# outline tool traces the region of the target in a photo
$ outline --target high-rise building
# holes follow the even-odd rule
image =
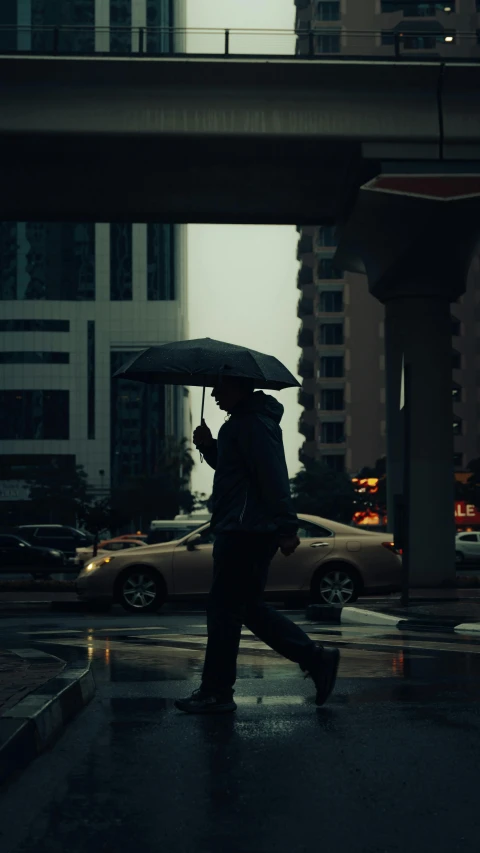
[[[334,226],[299,226],[298,258],[301,263],[298,275],[299,298],[298,315],[302,322],[298,338],[302,352],[299,363],[299,372],[303,379],[298,401],[305,407],[298,426],[305,439],[299,455],[301,461],[312,457],[333,468],[355,474],[365,466],[372,466],[386,451],[384,308],[369,292],[366,276],[340,272],[333,263],[337,240]],[[426,3],[402,0],[296,0],[297,52],[332,55],[394,56],[396,50],[407,57],[444,56],[455,47],[455,57],[479,56],[480,0],[460,0],[438,3]],[[480,330],[480,255],[472,263],[465,296],[452,307],[452,393],[454,406],[455,468],[460,471],[474,458],[480,456],[480,396],[478,390],[478,334]]]
[[[188,393],[183,387],[161,386],[111,379],[116,369],[134,354],[151,345],[187,338],[186,226],[166,223],[0,222],[0,500],[21,502],[29,495],[25,482],[52,464],[72,469],[75,464],[84,466],[91,484],[101,493],[133,476],[156,473],[163,437],[174,436],[179,439],[190,432]],[[160,53],[181,47],[168,27],[184,27],[185,0],[78,0],[74,3],[59,3],[55,0],[8,0],[0,6],[0,39],[11,38],[10,49],[47,50],[53,27],[58,27],[57,39],[65,52],[109,51],[124,54],[137,50],[142,37],[145,51]],[[1,25],[15,25],[15,30],[1,30]]]

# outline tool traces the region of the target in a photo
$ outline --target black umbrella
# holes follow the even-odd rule
[[[280,390],[289,387],[296,387],[300,384],[281,362],[273,356],[236,345],[205,338],[192,340],[180,341],[152,347],[133,357],[114,374],[114,378],[122,378],[152,383],[203,386],[202,408],[201,419],[204,413],[205,388],[214,386],[220,381],[222,376],[231,376],[252,379],[257,389]]]

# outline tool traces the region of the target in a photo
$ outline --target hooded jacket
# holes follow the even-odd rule
[[[239,403],[232,412],[230,418],[220,429],[217,440],[210,445],[198,447],[209,465],[215,470],[211,527],[215,533],[235,531],[275,533],[286,536],[295,536],[299,525],[298,520],[293,508],[280,423],[285,408],[274,398],[258,390]]]

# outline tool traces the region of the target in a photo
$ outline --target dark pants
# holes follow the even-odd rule
[[[236,676],[236,663],[243,624],[262,641],[283,656],[306,668],[311,660],[314,643],[301,628],[264,602],[263,596],[268,574],[269,565],[278,548],[278,534],[239,533],[217,534],[213,549],[214,569],[213,581],[207,604],[207,619],[208,639],[201,688],[207,692],[232,694]]]

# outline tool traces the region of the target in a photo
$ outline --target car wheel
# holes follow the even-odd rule
[[[461,565],[465,562],[465,558],[462,552],[456,551],[455,554],[455,561],[457,565]]]
[[[352,603],[357,600],[361,587],[361,583],[355,570],[346,565],[332,565],[325,568],[317,574],[312,585],[312,598],[315,603],[330,605],[340,605],[344,606]]]
[[[129,569],[120,576],[117,587],[117,599],[124,608],[131,612],[150,612],[157,611],[164,604],[166,597],[166,590],[163,582],[159,575],[153,570],[142,566],[137,566]]]

